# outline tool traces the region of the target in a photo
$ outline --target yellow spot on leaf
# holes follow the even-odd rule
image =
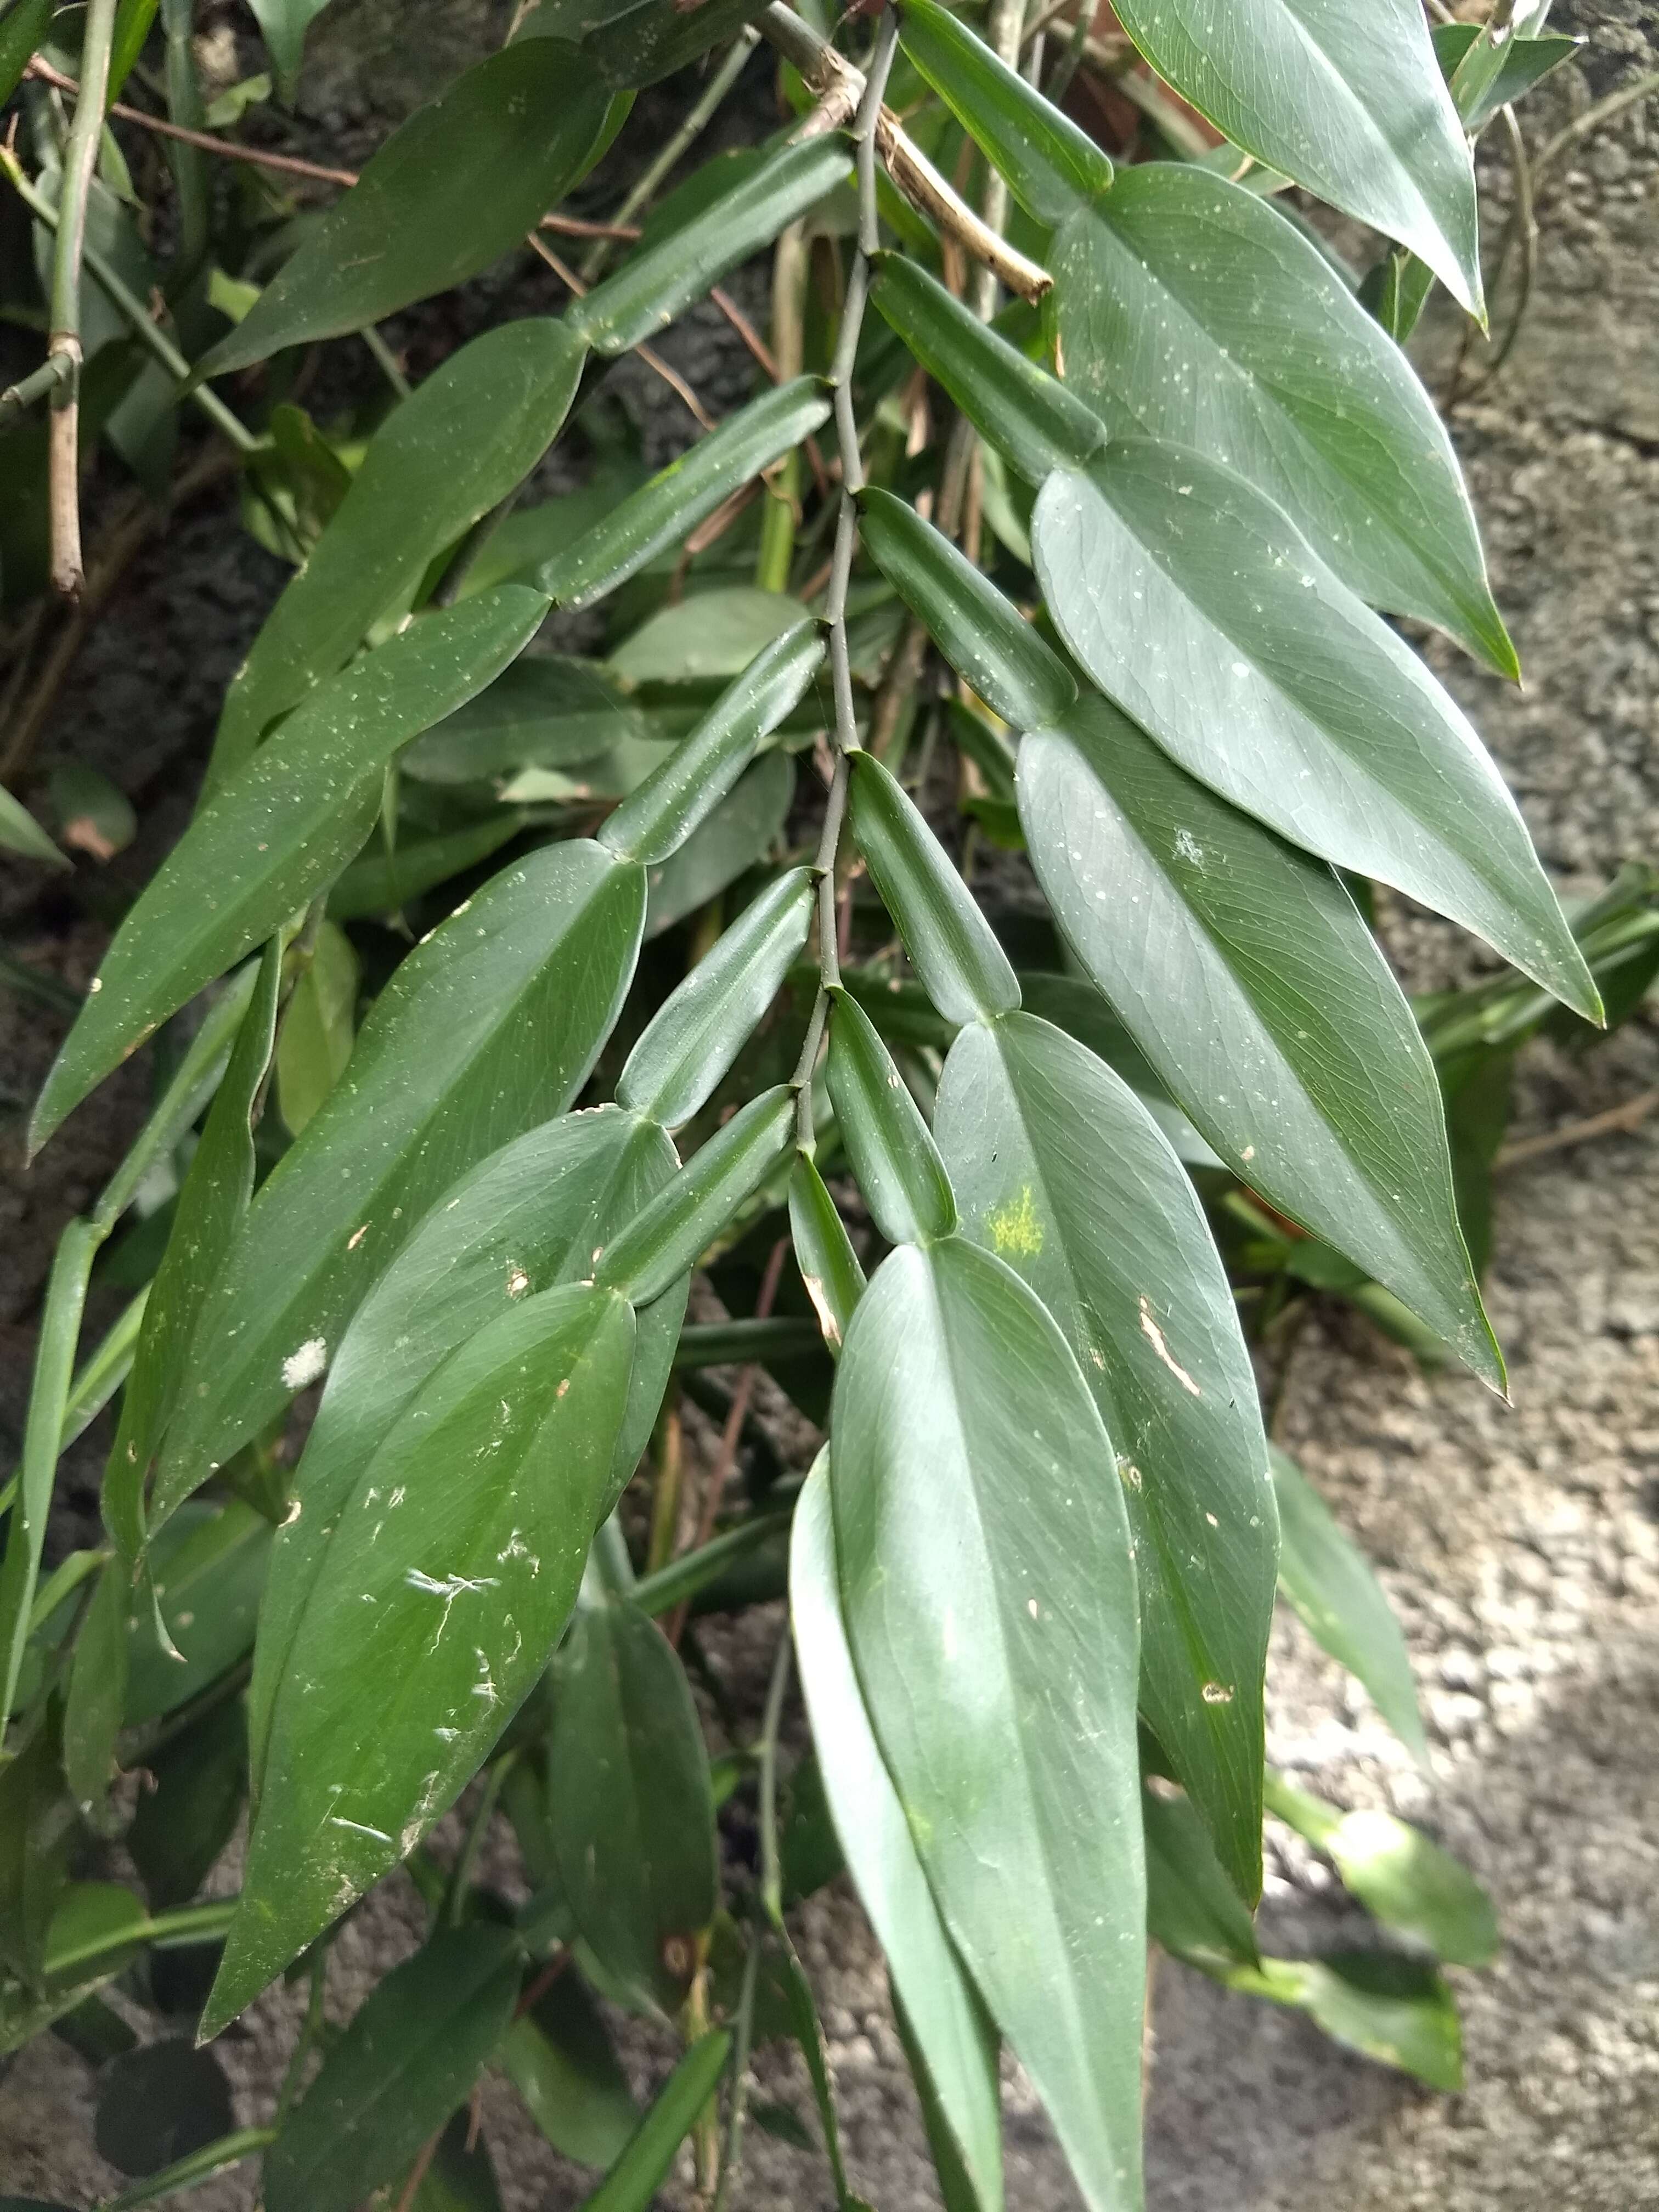
[[[1002,1257],[1034,1258],[1042,1249],[1044,1236],[1043,1227],[1036,1212],[1030,1184],[1024,1186],[1017,1197],[990,1214],[988,1223],[995,1250]]]

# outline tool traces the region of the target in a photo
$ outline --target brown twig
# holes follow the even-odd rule
[[[410,2212],[440,2144],[443,2130],[441,2127],[432,2134],[422,2147],[410,2172],[397,2202],[396,2212]]]
[[[1601,1113],[1507,1145],[1498,1153],[1494,1165],[1500,1170],[1608,1134],[1632,1132],[1659,1106],[1659,1087],[1654,1087]]]
[[[704,431],[711,431],[717,426],[693,390],[678,374],[651,348],[641,343],[634,349],[640,359],[674,392]],[[577,300],[585,296],[588,288],[580,276],[538,236],[532,233],[528,241]]]
[[[514,2020],[520,2019],[531,2011],[546,1992],[560,1978],[569,1963],[571,1954],[568,1947],[561,1948],[551,1960],[545,1966],[520,1997],[514,2010]]]
[[[732,1466],[758,1371],[757,1363],[745,1364],[740,1373],[714,1463],[710,1470],[691,1549],[702,1549],[710,1540],[721,1498]],[[784,1237],[777,1241],[768,1260],[757,1298],[754,1317],[759,1321],[770,1317],[790,1240]],[[678,1649],[689,1611],[689,1599],[678,1605],[664,1630],[669,1644]]]
[[[709,296],[769,379],[775,384],[781,380],[780,369],[771,352],[752,323],[720,285],[711,287]]]

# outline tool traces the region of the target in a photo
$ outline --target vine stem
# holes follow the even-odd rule
[[[79,516],[78,397],[82,351],[81,335],[81,282],[88,198],[104,119],[117,0],[89,0],[83,38],[82,81],[64,160],[50,298],[48,359],[64,364],[52,392],[48,450],[51,580],[54,591],[71,600],[78,599],[85,582]]]

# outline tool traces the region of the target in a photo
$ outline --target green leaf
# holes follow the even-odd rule
[[[1126,0],[1117,13],[1125,30],[1158,74],[1235,144],[1347,214],[1384,232],[1420,255],[1471,313],[1483,313],[1474,171],[1459,120],[1444,86],[1418,0],[1376,0],[1362,12],[1329,5],[1322,0]]]
[[[748,1103],[713,1135],[679,1172],[592,1261],[596,1282],[617,1288],[637,1306],[647,1306],[690,1269],[748,1199],[781,1163],[791,1140],[795,1109],[793,1091],[778,1085]]]
[[[1019,993],[1012,966],[979,907],[914,803],[878,759],[860,750],[851,760],[850,828],[878,891],[902,933],[910,960],[935,1007],[948,1021],[964,1023],[994,1017],[1019,1005]]]
[[[1279,1572],[1281,1591],[1317,1643],[1362,1682],[1384,1720],[1427,1771],[1429,1757],[1409,1656],[1396,1616],[1368,1560],[1340,1527],[1311,1483],[1289,1455],[1274,1447],[1270,1456],[1282,1533]]]
[[[698,1960],[698,1936],[713,1918],[720,1897],[709,1765],[695,1705],[679,1660],[653,1621],[629,1601],[617,1598],[581,1608],[556,1664],[550,1753],[549,1816],[560,1877],[581,1936],[610,1983],[636,2002],[657,2004],[672,2016],[684,2001]]]
[[[332,923],[395,914],[433,889],[485,860],[520,832],[524,817],[515,811],[506,811],[434,836],[400,841],[394,851],[368,852],[345,869],[327,896],[327,915]]]
[[[728,418],[544,565],[536,577],[539,587],[559,605],[579,608],[596,602],[670,546],[679,544],[730,495],[822,426],[831,412],[826,388],[815,378],[803,377],[764,392]]]
[[[226,2135],[235,2126],[230,2087],[215,2056],[185,2039],[171,2038],[142,2045],[116,2058],[100,2077],[94,2137],[99,2154],[129,2176],[149,2176]]]
[[[230,1839],[241,1810],[246,1771],[246,1724],[240,1699],[215,1704],[185,1730],[143,1755],[154,1786],[142,1790],[125,1843],[155,1909],[183,1905],[194,1897]]]
[[[38,1151],[76,1103],[190,998],[287,921],[355,854],[379,812],[384,765],[398,747],[483,686],[532,635],[544,611],[537,595],[514,586],[501,590],[419,622],[319,689],[280,734],[209,798],[126,915],[101,963],[94,987],[50,1073],[31,1123],[31,1151]],[[211,902],[201,896],[204,883],[216,886]]]
[[[1050,252],[1054,283],[1050,307],[1072,389],[1094,410],[1112,437],[1147,436],[1224,462],[1278,505],[1360,599],[1437,624],[1505,677],[1518,677],[1518,663],[1491,595],[1473,512],[1448,434],[1411,367],[1322,254],[1266,199],[1189,164],[1153,163],[1124,172],[1110,193],[1060,231]]]
[[[1094,141],[1006,63],[964,23],[932,0],[904,0],[901,13],[903,52],[1006,179],[1021,208],[1044,228],[1055,228],[1113,184],[1113,164]]]
[[[136,812],[125,793],[107,776],[80,760],[70,758],[59,762],[52,773],[50,787],[52,802],[64,842],[103,864],[131,844],[138,828]]]
[[[21,82],[27,65],[48,33],[55,0],[17,0],[0,21],[0,101],[9,100]]]
[[[569,768],[594,759],[625,739],[650,737],[650,724],[602,665],[573,656],[530,653],[504,670],[488,689],[417,740],[401,763],[403,771],[421,782],[447,785],[510,776],[526,767]]]
[[[325,213],[243,319],[199,364],[198,376],[219,376],[262,360],[279,349],[356,331],[481,272],[515,245],[584,173],[607,120],[611,100],[592,64],[560,41],[516,42],[477,64],[398,129],[369,161],[358,182]]]
[[[1113,445],[1087,473],[1051,477],[1033,512],[1033,552],[1048,606],[1063,637],[1103,690],[1191,773],[1296,842],[1344,868],[1391,884],[1472,929],[1565,1002],[1595,1019],[1600,1000],[1513,800],[1467,720],[1407,645],[1348,590],[1269,500],[1230,471],[1193,453],[1137,440]]]
[[[592,2166],[606,2167],[619,2155],[640,2120],[637,2107],[599,2011],[575,1972],[567,1970],[540,1996],[529,2013],[516,2018],[501,2049],[501,2063],[542,2134],[561,2154]]]
[[[609,668],[632,684],[686,684],[710,678],[730,678],[743,673],[760,652],[807,618],[804,605],[790,596],[747,585],[736,585],[703,591],[657,610],[610,656]]]
[[[803,1282],[817,1313],[823,1338],[832,1354],[839,1353],[853,1311],[866,1286],[865,1274],[833,1200],[813,1160],[803,1152],[798,1157],[791,1177],[788,1202],[793,1243]]]
[[[687,1122],[709,1098],[770,1007],[808,937],[816,896],[813,876],[804,867],[787,871],[750,906],[658,1010],[631,1052],[616,1086],[617,1102],[672,1128]]]
[[[1452,1995],[1437,1971],[1423,1962],[1388,1952],[1349,1951],[1310,1961],[1264,1958],[1259,1969],[1238,1968],[1227,1977],[1229,1987],[1305,2011],[1334,2039],[1370,2057],[1414,2075],[1433,2088],[1455,2094],[1464,2087],[1461,2026]]]
[[[73,865],[13,793],[0,787],[0,847],[59,869],[70,869]]]
[[[947,1235],[957,1226],[957,1211],[950,1182],[932,1136],[879,1036],[858,1002],[839,988],[832,994],[826,1077],[843,1144],[872,1218],[892,1243],[918,1243]]]
[[[353,1313],[423,1214],[464,1170],[524,1130],[563,1111],[585,1083],[630,981],[643,912],[643,877],[592,844],[571,841],[539,850],[503,871],[404,960],[364,1023],[344,1079],[261,1189],[239,1238],[206,1300],[190,1359],[199,1382],[168,1433],[151,1509],[158,1520],[325,1369]]]
[[[108,1826],[107,1797],[117,1771],[116,1740],[123,1721],[126,1685],[128,1573],[124,1561],[114,1556],[106,1562],[76,1631],[64,1718],[63,1745],[64,1779],[83,1816],[99,1831]]]
[[[71,1850],[78,1841],[76,1808],[61,1780],[61,1738],[56,1708],[51,1706],[27,1741],[18,1744],[0,1773],[0,1961],[27,1984],[39,1983]]]
[[[310,24],[328,4],[328,0],[249,0],[276,70],[284,99],[291,101],[296,91],[306,33]]]
[[[836,1559],[828,1464],[821,1455],[796,1507],[790,1547],[791,1620],[818,1764],[843,1851],[891,1972],[895,1986],[955,2149],[970,2177],[978,2212],[997,2212],[1003,2201],[996,2036],[942,1923],[902,1804],[878,1747],[847,1644]]]
[[[783,830],[796,786],[793,761],[783,752],[769,752],[755,763],[672,854],[649,870],[647,935],[655,937],[706,905],[766,855]]]
[[[779,726],[801,700],[823,663],[826,647],[821,624],[801,620],[759,651],[707,714],[653,775],[623,801],[599,831],[600,842],[621,856],[657,867],[672,857],[726,799],[765,736]]]
[[[270,2212],[349,2212],[376,2188],[398,2179],[431,2135],[464,2100],[507,2030],[519,1990],[520,1963],[516,1938],[509,1929],[477,1923],[441,1933],[387,1974],[366,1999],[290,2117],[264,2161],[263,2199]]]
[[[312,1585],[273,1703],[261,1794],[240,1903],[202,2030],[215,2033],[356,1898],[402,1859],[465,1786],[536,1680],[569,1615],[608,1484],[626,1403],[635,1334],[631,1311],[616,1295],[577,1284],[526,1297],[489,1323],[435,1369],[362,1468]],[[363,1683],[377,1684],[374,1730],[363,1732]]]
[[[526,1297],[587,1276],[594,1252],[674,1175],[678,1163],[661,1129],[608,1106],[551,1121],[507,1145],[461,1178],[429,1211],[370,1291],[346,1331],[292,1486],[296,1507],[277,1535],[262,1612],[249,1704],[254,1798],[260,1796],[275,1695],[294,1660],[295,1640],[317,1574],[362,1468],[444,1358]],[[683,1283],[647,1309],[639,1320],[628,1408],[604,1501],[606,1509],[631,1474],[650,1433],[669,1372],[686,1293]]]
[[[1001,718],[1021,730],[1041,727],[1065,714],[1077,698],[1077,686],[1065,665],[980,571],[932,525],[893,495],[872,488],[860,497],[864,547],[965,680]]]
[[[831,1485],[847,1632],[872,1723],[946,1926],[988,2007],[1045,2100],[1087,2203],[1097,2209],[1138,2204],[1145,1901],[1134,1711],[1139,1639],[1129,1532],[1110,1443],[1060,1331],[1029,1290],[1003,1263],[958,1237],[890,1255],[854,1312],[835,1384]]]
[[[1029,1283],[1066,1336],[1114,1444],[1134,1545],[1141,1619],[1141,1708],[1205,1818],[1231,1878],[1248,1904],[1260,1895],[1264,1673],[1276,1577],[1277,1521],[1254,1375],[1229,1284],[1188,1175],[1130,1089],[1082,1045],[1046,1023],[1019,1012],[962,1030],[945,1065],[935,1114],[935,1132],[961,1206],[964,1231],[1006,1261]]]
[[[745,261],[852,176],[853,164],[847,145],[839,137],[821,136],[780,148],[763,159],[738,185],[665,240],[637,248],[613,274],[566,310],[564,322],[574,335],[603,356],[618,355],[655,336],[732,270]]]
[[[1185,777],[1133,724],[1092,698],[1054,729],[1026,738],[1020,750],[1020,809],[1039,880],[1065,935],[1155,1070],[1223,1160],[1279,1210],[1349,1254],[1438,1330],[1476,1371],[1501,1389],[1504,1375],[1457,1227],[1437,1081],[1409,1008],[1346,892],[1334,875]]]
[[[1267,1779],[1267,1808],[1332,1860],[1347,1890],[1380,1922],[1428,1946],[1442,1960],[1474,1968],[1490,1965],[1497,1954],[1499,1940],[1496,1915],[1486,1892],[1462,1863],[1417,1828],[1382,1810],[1368,1808],[1343,1814],[1269,1771]]]
[[[338,507],[264,623],[225,700],[211,768],[219,781],[245,760],[270,725],[345,662],[380,618],[410,604],[432,560],[522,481],[556,435],[575,392],[585,353],[560,324],[539,318],[506,323],[460,348],[391,414],[371,441]]]
[[[474,2142],[471,2114],[464,2110],[456,2112],[443,2131],[436,2151],[415,2195],[411,2212],[502,2212],[501,2199],[486,2138],[481,2133]]]
[[[282,1119],[291,1134],[296,1137],[320,1108],[343,1073],[351,1053],[360,970],[356,952],[337,924],[325,921],[319,927],[311,958],[298,979],[289,1004],[276,1056],[277,1096]]]
[[[262,957],[228,1061],[177,1200],[167,1248],[150,1287],[116,1436],[106,1468],[102,1500],[104,1520],[122,1559],[135,1559],[143,1546],[143,1490],[154,1455],[177,1401],[188,1346],[210,1281],[227,1255],[246,1213],[256,1171],[251,1113],[270,1062],[282,972],[281,941],[273,939]]]
[[[129,1619],[128,1684],[125,1717],[130,1726],[160,1718],[185,1705],[246,1655],[253,1641],[256,1618],[270,1553],[271,1528],[265,1518],[240,1500],[230,1499],[221,1508],[190,1504],[159,1537],[150,1555],[155,1605],[139,1604]],[[154,1625],[158,1615],[167,1643],[158,1640]]]
[[[912,354],[1024,479],[1038,485],[1053,469],[1081,466],[1104,442],[1099,420],[1068,388],[977,317],[925,270],[902,255],[882,253],[870,300]]]
[[[1442,72],[1447,76],[1467,134],[1476,135],[1506,106],[1520,100],[1545,76],[1578,53],[1583,40],[1569,35],[1510,35],[1489,46],[1476,76],[1464,75],[1464,65],[1482,32],[1475,23],[1453,22],[1433,26],[1431,34]]]
[[[730,2051],[731,2036],[722,2029],[706,2033],[683,2057],[599,2188],[584,2202],[580,2212],[647,2212],[681,2143],[717,2088]]]
[[[1079,977],[1028,972],[1019,978],[1025,1010],[1075,1037],[1127,1082],[1185,1165],[1218,1168],[1223,1163],[1181,1109],[1112,1008],[1091,982]]]
[[[1216,1854],[1202,1817],[1188,1794],[1155,1771],[1144,1778],[1142,1807],[1146,1865],[1148,1936],[1172,1954],[1212,1973],[1224,1973],[1237,1966],[1255,1966],[1260,1961],[1253,1921]]]
[[[122,1939],[143,1928],[145,1917],[139,1899],[123,1886],[100,1882],[72,1883],[62,1894],[47,1935],[40,1979],[36,1984],[0,1984],[0,2057],[10,2054],[79,2004],[133,1960],[137,1946]]]

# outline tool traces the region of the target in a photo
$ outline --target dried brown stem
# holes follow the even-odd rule
[[[1510,1144],[1499,1152],[1495,1164],[1501,1170],[1606,1135],[1632,1131],[1659,1107],[1659,1087],[1654,1087],[1601,1113]]]
[[[641,343],[634,349],[641,361],[679,398],[702,428],[710,432],[717,426],[690,385],[651,348]],[[577,300],[585,296],[588,289],[580,277],[538,235],[532,233],[528,241]]]

